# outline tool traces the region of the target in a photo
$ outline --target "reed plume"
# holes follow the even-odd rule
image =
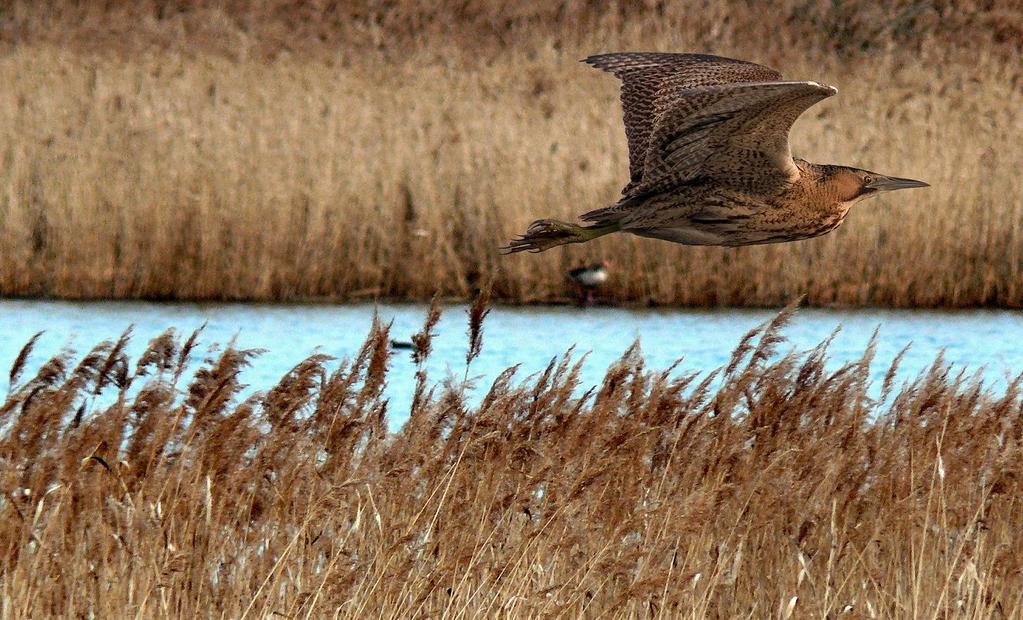
[[[702,376],[681,362],[671,369],[648,369],[637,343],[622,354],[595,389],[579,385],[580,358],[567,351],[537,375],[519,380],[516,366],[500,373],[478,401],[462,381],[424,388],[401,432],[386,434],[387,326],[374,323],[360,352],[339,362],[316,353],[295,366],[269,392],[246,394],[239,375],[250,355],[230,347],[199,362],[189,386],[177,387],[181,372],[155,372],[127,391],[107,377],[111,354],[125,338],[95,347],[79,359],[67,350],[42,363],[31,381],[10,386],[0,429],[0,565],[4,570],[5,608],[18,617],[89,615],[318,615],[402,617],[566,615],[728,617],[743,615],[888,617],[906,615],[996,618],[1019,616],[1023,556],[1012,542],[1020,519],[1019,428],[1023,428],[1023,375],[998,386],[957,370],[938,357],[930,368],[896,388],[892,363],[879,386],[872,381],[872,352],[838,367],[829,361],[827,345],[785,353],[782,327],[792,307],[745,338],[727,368]],[[188,348],[171,332],[140,356],[153,360],[141,368],[163,367],[167,352]],[[421,332],[427,339],[440,315],[434,305]],[[115,367],[139,367],[139,360],[126,360]]]
[[[569,301],[573,295],[562,274],[573,266],[614,258],[601,298],[637,305],[778,306],[803,293],[809,306],[1023,306],[1021,153],[1009,129],[1021,126],[1023,17],[1015,0],[956,2],[783,0],[767,15],[738,0],[699,6],[528,1],[510,8],[490,0],[455,9],[445,3],[360,2],[324,7],[301,0],[276,0],[259,4],[211,2],[68,3],[16,1],[0,25],[0,83],[8,85],[0,105],[4,218],[0,222],[0,295],[32,297],[257,300],[344,299],[468,299],[490,281],[494,300],[521,303]],[[576,62],[591,53],[628,49],[707,52],[764,63],[792,78],[833,83],[841,93],[799,122],[791,139],[796,156],[899,172],[929,181],[934,189],[858,207],[839,230],[818,240],[742,249],[676,247],[650,240],[611,237],[538,256],[499,257],[497,246],[542,214],[564,220],[614,202],[629,177],[617,86]]]
[[[469,366],[473,360],[481,354],[482,346],[483,324],[490,311],[489,305],[491,292],[489,286],[478,291],[467,312],[469,317],[468,330],[469,343],[466,358],[466,365]]]

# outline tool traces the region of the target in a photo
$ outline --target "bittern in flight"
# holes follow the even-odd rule
[[[507,252],[542,251],[562,244],[579,243],[618,231],[690,245],[739,246],[809,239],[838,228],[854,203],[885,191],[928,186],[922,181],[892,177],[849,166],[815,164],[791,157],[787,133],[799,115],[815,103],[836,93],[835,88],[810,81],[783,81],[779,72],[753,63],[709,55],[658,53],[616,53],[591,56],[584,61],[622,79],[621,97],[630,157],[630,180],[616,204],[581,215],[588,227],[549,219],[534,221],[523,235],[504,248]]]

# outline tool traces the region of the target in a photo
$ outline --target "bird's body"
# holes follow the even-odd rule
[[[701,179],[678,186],[664,193],[642,197],[641,208],[627,200],[612,207],[584,214],[582,219],[602,225],[616,224],[620,230],[642,236],[666,240],[688,245],[740,246],[807,239],[832,231],[842,223],[854,201],[843,201],[824,185],[813,183],[780,184],[774,188],[762,188],[754,192]],[[804,178],[819,175],[813,164],[796,160]]]
[[[569,270],[566,275],[570,279],[581,287],[590,289],[598,287],[606,282],[608,278],[607,267],[607,262],[603,262],[585,266],[579,267]]]
[[[531,225],[524,236],[508,245],[509,252],[541,251],[557,245],[582,242],[618,231],[690,245],[738,246],[800,240],[822,235],[839,227],[853,203],[884,190],[927,186],[922,182],[886,176],[851,167],[814,164],[790,156],[787,133],[797,117],[811,105],[838,92],[834,88],[813,82],[781,81],[779,72],[753,63],[699,54],[620,53],[591,56],[585,62],[621,77],[623,111],[630,153],[630,180],[616,204],[581,215],[590,225],[585,227],[552,220],[538,220]]]

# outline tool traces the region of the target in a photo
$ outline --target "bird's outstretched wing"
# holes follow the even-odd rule
[[[671,108],[681,94],[690,89],[726,84],[775,81],[781,79],[781,74],[775,70],[753,63],[711,55],[637,52],[592,55],[583,61],[615,75],[622,80],[621,95],[624,121],[630,156],[630,183],[622,192],[629,195],[630,189],[642,183],[650,138],[657,120]]]
[[[713,179],[725,185],[744,187],[762,187],[764,183],[794,180],[799,174],[789,150],[788,134],[797,117],[815,103],[836,93],[835,88],[808,81],[717,85],[686,90],[678,94],[655,120],[645,156],[643,178],[632,190],[634,196],[657,192],[699,177]]]

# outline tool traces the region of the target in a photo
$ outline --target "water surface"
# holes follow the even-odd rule
[[[30,360],[30,370],[66,345],[81,353],[104,339],[114,339],[131,324],[135,334],[129,353],[135,357],[152,338],[171,326],[184,336],[205,323],[199,356],[210,346],[236,340],[237,347],[266,349],[241,376],[252,390],[270,388],[288,370],[311,353],[322,352],[340,359],[356,353],[368,331],[375,311],[383,321],[393,321],[392,337],[406,341],[422,324],[427,307],[419,305],[292,305],[114,302],[75,302],[4,300],[0,304],[0,372],[6,372],[24,343],[36,332],[45,330]],[[683,357],[682,369],[708,372],[724,364],[744,333],[775,315],[776,310],[642,310],[560,307],[494,307],[485,324],[483,354],[473,363],[468,375],[480,377],[481,390],[506,367],[521,363],[520,377],[539,371],[574,344],[578,353],[590,352],[582,374],[584,388],[599,383],[606,368],[638,338],[649,369],[662,369]],[[842,326],[830,350],[832,367],[860,358],[875,328],[880,330],[874,373],[879,380],[902,347],[913,343],[901,366],[900,377],[907,380],[928,367],[942,349],[947,360],[969,370],[981,368],[994,384],[1004,384],[1005,377],[1023,370],[1023,312],[990,310],[956,311],[827,310],[803,309],[783,332],[790,342],[781,349],[809,350]],[[465,306],[446,307],[428,368],[435,382],[449,374],[464,377],[467,340]],[[407,352],[399,351],[392,357],[387,395],[391,400],[391,427],[396,428],[406,418],[411,396],[414,367]]]

